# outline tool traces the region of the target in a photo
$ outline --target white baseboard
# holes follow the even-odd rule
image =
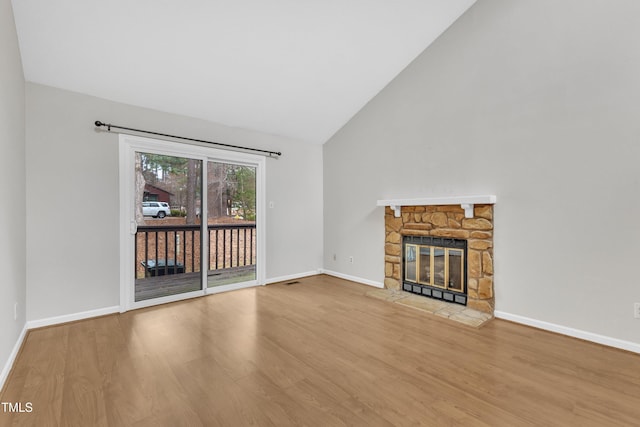
[[[336,277],[355,282],[371,286],[378,288],[384,288],[384,284],[380,282],[370,280],[337,272],[334,271],[321,269],[320,271],[321,273]]]
[[[320,268],[319,270],[289,275],[271,278],[266,279],[265,284],[270,284],[287,281],[298,279],[302,278],[316,275],[321,274]]]
[[[494,311],[494,317],[533,327],[592,342],[637,353],[640,353],[640,344],[632,342],[609,337],[564,326],[538,320],[500,311]]]
[[[26,329],[31,329],[54,325],[64,323],[80,320],[102,316],[120,312],[121,310],[120,306],[112,306],[103,308],[65,315],[41,319],[28,321],[26,325]]]
[[[26,336],[27,328],[26,324],[25,324],[11,352],[7,361],[0,374],[0,390],[1,392],[12,368],[19,351]]]

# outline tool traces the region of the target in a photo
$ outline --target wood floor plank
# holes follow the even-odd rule
[[[206,297],[29,331],[0,398],[2,402],[31,402],[33,413],[0,413],[0,426],[235,426],[256,425],[361,426],[446,425],[493,426],[634,426],[640,418],[640,355],[606,347],[496,319],[477,329],[407,307],[364,296],[370,287],[319,274],[292,285],[279,284],[212,295]]]
[[[15,414],[0,413],[0,425],[4,425],[2,419],[7,416],[6,425],[19,426],[35,425],[40,426],[56,426],[60,425],[62,397],[66,362],[65,356],[68,344],[68,327],[40,329],[37,334],[29,331],[19,357],[24,367],[20,369],[14,369],[5,387],[1,402],[20,402],[24,404],[30,401],[33,405],[33,412],[29,413]]]

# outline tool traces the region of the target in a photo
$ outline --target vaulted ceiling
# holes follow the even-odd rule
[[[203,119],[227,125],[289,137],[312,143],[323,143],[328,139],[473,4],[476,0],[226,0],[12,0],[26,80],[125,103]]]

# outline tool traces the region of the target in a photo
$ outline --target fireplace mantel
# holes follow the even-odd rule
[[[377,206],[389,206],[394,212],[394,217],[401,217],[401,206],[415,206],[438,205],[459,205],[464,209],[466,218],[473,218],[474,204],[496,204],[496,195],[474,195],[472,196],[459,196],[437,197],[428,198],[406,199],[386,199],[377,201]]]

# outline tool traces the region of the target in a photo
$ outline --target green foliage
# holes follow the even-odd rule
[[[141,153],[143,174],[145,175],[145,179],[150,182],[156,182],[163,179],[167,176],[172,174],[177,176],[186,174],[187,163],[188,159],[180,157],[161,155],[146,153]]]
[[[153,154],[149,153],[141,153],[141,161],[142,173],[147,183],[154,184],[161,183],[165,186],[170,186],[173,193],[177,194],[180,190],[184,190],[188,185],[187,181],[189,164],[189,158]],[[201,162],[195,161],[196,168],[195,172],[196,176],[195,191],[199,196],[200,192]]]
[[[186,212],[183,211],[178,209],[171,209],[171,216],[174,217],[182,217],[186,216]]]
[[[227,174],[227,179],[229,184],[230,194],[230,198],[232,201],[232,205],[238,208],[238,212],[244,219],[251,220],[255,220],[256,216],[255,207],[256,197],[256,170],[254,167],[230,165]]]

